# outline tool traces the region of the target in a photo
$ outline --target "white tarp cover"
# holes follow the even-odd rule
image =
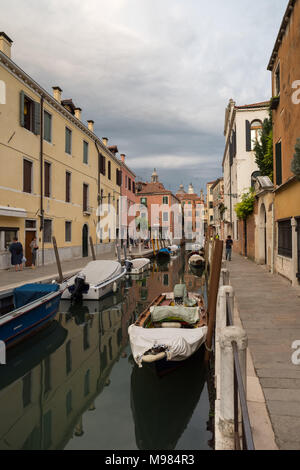
[[[97,285],[106,281],[120,274],[121,274],[122,268],[121,264],[119,262],[110,260],[95,260],[97,261],[92,261],[88,263],[86,267],[79,272],[82,273],[86,276],[86,283],[87,283],[93,286]],[[68,282],[69,286],[75,279],[76,276],[72,277]]]
[[[200,316],[198,307],[171,306],[154,306],[150,308],[151,317],[153,322],[159,322],[168,318],[175,318],[181,320],[190,324],[195,324],[199,320]]]
[[[133,268],[136,269],[140,269],[150,264],[150,260],[146,258],[137,258],[129,261],[133,264]]]
[[[131,324],[128,329],[132,352],[135,362],[142,368],[142,356],[154,347],[166,347],[167,360],[182,361],[186,359],[196,352],[206,339],[207,331],[207,326],[199,328],[191,329],[161,328],[148,329],[140,327]]]

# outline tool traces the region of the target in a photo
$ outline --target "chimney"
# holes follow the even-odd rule
[[[61,103],[61,98],[62,90],[59,86],[55,86],[51,88],[53,88],[53,96],[57,102]]]
[[[95,121],[91,120],[86,121],[88,122],[88,129],[92,132],[94,132],[94,122]]]
[[[125,154],[121,154],[120,156],[121,158],[121,160],[124,164],[125,162]]]
[[[75,117],[80,120],[81,120],[81,113],[82,109],[78,107],[74,109]]]
[[[0,32],[0,51],[10,58],[11,58],[11,46],[13,42],[4,32]]]
[[[105,146],[107,146],[108,142],[108,138],[106,137],[102,137],[102,141]]]

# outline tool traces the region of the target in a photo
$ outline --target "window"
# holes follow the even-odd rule
[[[257,120],[256,120],[251,123],[251,150],[254,150],[254,147],[256,143],[256,141],[261,142],[262,125],[261,121]]]
[[[279,187],[282,183],[282,155],[281,142],[278,142],[275,147],[275,151],[276,171],[276,183]]]
[[[132,191],[135,195],[136,190],[135,186],[135,182],[133,180],[132,185]]]
[[[169,200],[168,196],[164,196],[163,199],[163,204],[169,205],[167,204],[169,204]]]
[[[116,184],[119,186],[121,186],[122,182],[122,171],[120,171],[117,167],[116,172]]]
[[[280,64],[278,64],[278,65],[275,72],[275,94],[276,96],[280,95],[281,82],[280,75]]]
[[[108,161],[108,179],[111,180],[111,163],[112,162]]]
[[[40,133],[40,103],[36,102],[27,96],[26,96],[22,90],[20,93],[20,125],[30,131],[36,134],[36,135]]]
[[[88,164],[88,146],[89,146],[88,142],[84,141],[83,142],[83,163]]]
[[[163,215],[163,220],[164,222],[168,222],[169,218],[169,216],[168,212],[164,212]]]
[[[209,209],[213,209],[213,203],[211,200],[209,203]]]
[[[90,347],[89,340],[89,325],[87,324],[85,324],[83,330],[83,349],[85,350],[89,348]]]
[[[127,190],[128,186],[128,177],[129,176],[125,175],[125,187]]]
[[[211,214],[210,218],[210,222],[214,221],[213,220],[213,216]]]
[[[88,211],[88,184],[83,184],[83,211],[86,212]]]
[[[163,284],[164,286],[168,286],[169,282],[169,278],[168,274],[164,274],[163,277]]]
[[[66,127],[65,130],[65,151],[67,154],[71,154],[72,150],[72,131],[70,129]]]
[[[23,162],[23,192],[30,193],[32,193],[32,170],[33,166],[32,162],[29,161],[24,159]]]
[[[44,162],[44,196],[46,197],[50,197],[50,182],[51,168],[51,164],[47,162]]]
[[[287,220],[278,221],[278,254],[285,257],[292,258],[292,231],[291,220],[289,219]]]
[[[147,207],[147,198],[141,198],[141,204]]]
[[[99,164],[100,172],[104,177],[106,173],[106,158],[102,155],[100,155],[99,158]]]
[[[49,448],[51,446],[52,442],[52,414],[50,409],[43,417],[43,428],[44,444],[44,448],[45,450]]]
[[[67,242],[71,242],[71,234],[72,222],[70,221],[66,221],[65,224],[65,241]]]
[[[51,243],[52,233],[52,220],[48,219],[44,219],[44,242],[47,243]]]
[[[12,243],[14,238],[18,236],[18,234],[19,228],[1,227],[0,230],[0,251],[2,250],[6,250],[8,249],[10,244]]]
[[[128,178],[128,188],[131,192],[131,180],[132,179]]]
[[[47,356],[47,357],[44,361],[45,372],[44,377],[44,395],[50,391],[51,389],[51,367],[50,356]]]
[[[70,172],[66,172],[66,202],[71,202],[71,174]]]
[[[45,109],[44,114],[44,140],[45,140],[50,143],[52,142],[52,117],[50,113],[48,113]]]

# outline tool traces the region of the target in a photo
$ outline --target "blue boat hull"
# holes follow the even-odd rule
[[[58,310],[62,293],[58,292],[53,298],[44,301],[40,299],[36,306],[32,305],[32,308],[28,309],[24,308],[24,313],[17,316],[4,323],[0,327],[0,340],[5,342],[7,348],[21,341],[25,338],[35,333],[48,324],[55,316]]]

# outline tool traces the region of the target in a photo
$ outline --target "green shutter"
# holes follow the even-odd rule
[[[33,120],[34,124],[33,129],[34,134],[39,135],[40,133],[40,103],[36,102],[34,102],[34,113]]]
[[[23,128],[24,126],[24,96],[25,96],[23,91],[21,91],[20,94],[20,124]]]

